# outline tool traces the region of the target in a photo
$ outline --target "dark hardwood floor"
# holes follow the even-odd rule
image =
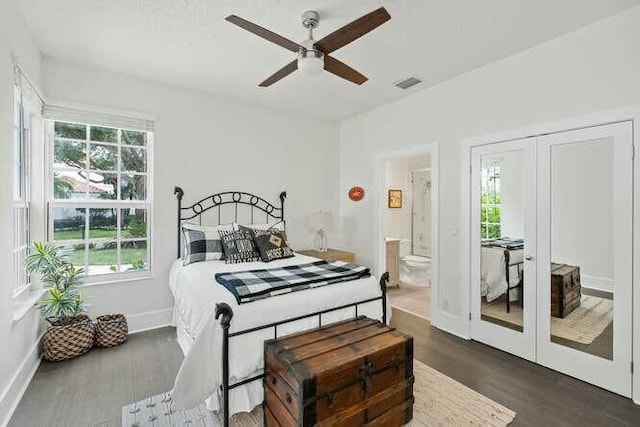
[[[61,362],[42,362],[8,426],[32,427],[121,426],[121,408],[128,404],[171,389],[182,359],[182,354],[176,342],[175,328],[164,328],[157,330],[131,335],[126,343],[120,346],[108,349],[94,349],[87,354],[72,360]]]
[[[414,336],[416,358],[473,389],[517,412],[513,426],[640,426],[640,408],[627,399],[481,344],[461,339],[431,327],[428,321],[397,310],[393,314],[392,324],[401,330]],[[30,427],[119,426],[121,408],[127,404],[170,389],[182,359],[181,353],[175,340],[175,330],[170,327],[133,335],[126,344],[112,349],[97,349],[84,356],[67,362],[42,363],[10,422],[10,426]]]
[[[640,408],[630,400],[573,378],[556,372],[477,342],[464,340],[434,328],[426,321],[401,311],[394,311],[391,324],[404,332],[414,336],[414,352],[417,359],[486,396],[517,412],[512,426],[640,426]]]

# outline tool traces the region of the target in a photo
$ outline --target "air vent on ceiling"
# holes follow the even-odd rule
[[[422,82],[421,80],[416,77],[412,76],[402,80],[395,83],[395,86],[402,89],[407,89],[418,84]]]

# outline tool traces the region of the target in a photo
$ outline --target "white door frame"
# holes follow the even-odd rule
[[[373,198],[374,202],[375,258],[375,271],[379,274],[385,271],[385,247],[384,240],[386,236],[386,228],[384,220],[384,212],[387,207],[386,199],[387,195],[385,180],[385,166],[387,161],[429,155],[431,159],[431,178],[432,182],[431,201],[432,218],[431,227],[431,318],[431,322],[434,326],[434,314],[437,310],[440,280],[439,223],[439,144],[435,142],[379,154],[375,158],[374,163]]]
[[[462,182],[461,205],[462,209],[460,234],[461,240],[461,279],[460,284],[461,306],[466,307],[470,317],[471,309],[471,276],[470,229],[471,213],[470,209],[471,147],[532,137],[536,137],[548,134],[631,120],[634,128],[634,147],[640,147],[640,106],[626,108],[595,113],[549,122],[536,124],[520,128],[503,131],[463,140],[461,148],[461,167]],[[635,366],[640,367],[640,282],[638,278],[640,271],[640,154],[634,156],[634,167],[633,190],[634,194],[633,267],[634,272],[633,285],[633,355],[632,359]],[[640,375],[634,375],[632,380],[633,384],[632,396],[634,403],[640,404]],[[459,335],[468,337],[471,322],[467,320],[466,329],[460,331]]]

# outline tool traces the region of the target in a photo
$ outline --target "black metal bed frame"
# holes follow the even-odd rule
[[[515,290],[513,289],[523,288],[523,273],[522,269],[524,265],[524,261],[517,262],[511,263],[511,250],[520,250],[520,248],[516,249],[511,249],[498,245],[493,245],[489,243],[482,244],[482,246],[490,248],[502,248],[504,256],[505,262],[505,279],[507,284],[506,297],[506,309],[507,313],[510,313],[510,291]],[[510,267],[515,267],[513,266],[517,267],[518,279],[518,283],[514,286],[510,286]],[[523,297],[523,292],[520,292],[521,303],[523,303],[524,295]]]
[[[274,322],[235,332],[229,332],[232,319],[234,314],[232,309],[227,303],[215,303],[215,320],[219,319],[223,331],[222,352],[222,370],[223,378],[221,387],[223,401],[222,410],[224,427],[228,427],[230,420],[229,391],[233,389],[255,381],[263,380],[265,376],[264,372],[258,375],[230,384],[229,371],[229,346],[231,338],[273,328],[273,337],[278,339],[278,326],[305,319],[318,317],[318,327],[322,327],[322,315],[329,313],[354,307],[354,317],[358,317],[358,306],[377,301],[381,301],[382,309],[382,322],[386,324],[387,319],[386,304],[386,290],[390,274],[386,272],[381,275],[379,283],[381,291],[381,296],[371,298],[335,307]],[[211,209],[218,207],[218,225],[220,225],[221,206],[228,204],[234,204],[234,217],[237,222],[238,215],[238,204],[251,206],[251,222],[253,223],[254,209],[265,212],[268,224],[269,217],[284,222],[284,202],[287,195],[284,191],[279,194],[280,204],[279,208],[259,197],[252,194],[238,191],[217,193],[204,198],[187,207],[182,207],[182,199],[184,195],[182,188],[175,186],[174,191],[178,202],[177,241],[178,246],[177,253],[179,259],[181,255],[181,225],[182,221],[194,219]]]

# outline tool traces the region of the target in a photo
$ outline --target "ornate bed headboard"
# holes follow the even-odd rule
[[[182,207],[182,200],[184,193],[183,188],[175,186],[174,190],[177,200],[177,255],[179,259],[181,255],[181,222],[197,219],[200,224],[202,224],[202,214],[213,209],[217,217],[217,225],[223,224],[222,220],[223,206],[230,205],[231,211],[233,215],[233,222],[238,222],[238,206],[247,206],[249,215],[248,219],[250,224],[257,223],[255,219],[257,214],[259,222],[263,217],[268,224],[272,220],[276,220],[276,222],[284,221],[284,202],[287,195],[285,191],[281,192],[279,196],[280,202],[279,208],[261,197],[249,193],[238,191],[230,191],[213,194],[206,197],[196,202],[189,206]],[[230,212],[227,208],[226,213]]]

